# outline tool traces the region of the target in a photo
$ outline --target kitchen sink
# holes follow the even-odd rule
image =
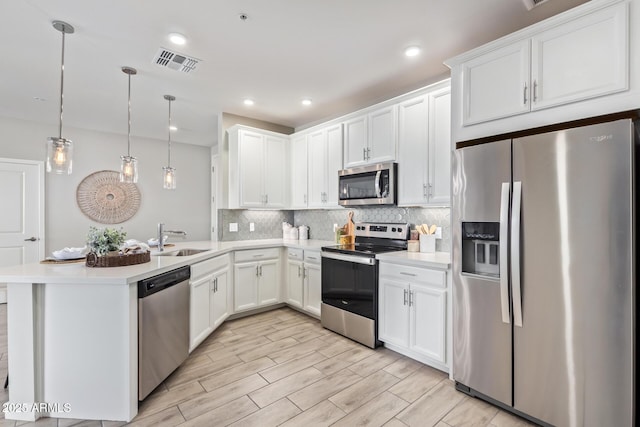
[[[197,254],[208,251],[208,249],[183,249],[176,251],[165,252],[154,254],[157,256],[189,256]]]

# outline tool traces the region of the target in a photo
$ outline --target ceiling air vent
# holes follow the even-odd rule
[[[187,56],[170,50],[165,48],[160,48],[152,61],[157,65],[185,73],[189,73],[195,71],[196,67],[201,61],[198,59]]]
[[[523,2],[528,10],[530,10],[539,5],[548,1],[550,0],[523,0]]]

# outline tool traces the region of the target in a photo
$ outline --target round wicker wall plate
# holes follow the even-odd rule
[[[77,188],[76,193],[76,200],[81,211],[89,218],[101,224],[116,224],[124,222],[134,216],[140,207],[141,195],[135,183],[120,183],[119,178],[119,172],[106,170],[96,172],[84,178]]]

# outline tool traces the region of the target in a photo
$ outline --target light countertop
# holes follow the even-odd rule
[[[237,250],[260,249],[279,247],[288,247],[309,250],[319,250],[323,246],[335,245],[334,241],[318,240],[300,240],[262,239],[240,241],[222,242],[210,241],[180,242],[171,247],[165,248],[164,252],[168,253],[187,248],[207,250],[198,254],[183,257],[169,256],[160,256],[156,248],[151,251],[151,261],[146,263],[121,267],[97,268],[86,267],[84,262],[65,264],[46,264],[34,263],[0,268],[0,283],[63,283],[76,284],[83,283],[106,284],[128,284],[184,266],[189,265]],[[427,253],[400,251],[376,255],[379,260],[420,267],[447,269],[451,265],[450,254],[445,252]]]
[[[299,240],[264,239],[228,242],[204,241],[174,243],[176,246],[164,248],[166,253],[188,248],[207,250],[195,255],[181,257],[171,256],[158,256],[159,252],[153,248],[151,252],[151,261],[146,263],[120,267],[96,268],[86,267],[84,262],[65,264],[46,264],[34,263],[0,268],[0,283],[59,283],[78,284],[83,283],[106,284],[125,284],[134,283],[139,280],[234,251],[249,249],[260,249],[276,247],[289,247],[313,250],[318,250],[323,246],[336,244],[332,241],[318,240]]]
[[[448,269],[451,265],[451,258],[450,253],[446,252],[424,253],[418,252],[398,251],[388,253],[378,254],[377,258],[381,261],[411,266],[444,269]]]

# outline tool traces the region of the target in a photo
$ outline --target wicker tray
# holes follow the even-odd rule
[[[150,252],[148,251],[141,254],[126,254],[114,256],[98,256],[94,253],[87,254],[86,259],[86,267],[116,267],[140,264],[150,262]]]

